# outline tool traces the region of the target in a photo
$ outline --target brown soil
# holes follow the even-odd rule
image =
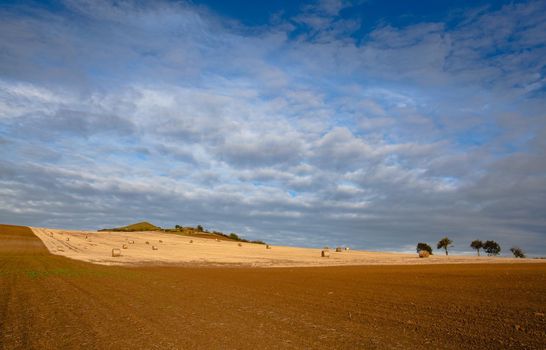
[[[0,349],[54,349],[75,348],[96,349],[119,348],[152,349],[403,349],[411,348],[444,349],[544,349],[546,342],[546,264],[436,265],[286,268],[127,267],[95,265],[51,254],[28,228],[0,225]]]

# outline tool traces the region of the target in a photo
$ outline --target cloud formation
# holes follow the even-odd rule
[[[90,229],[122,225],[145,218],[160,225],[197,225],[276,243],[312,246],[344,244],[367,249],[404,250],[420,241],[433,242],[448,234],[459,251],[467,251],[472,238],[495,239],[507,250],[514,243],[534,254],[546,254],[546,98],[546,6],[544,2],[522,2],[457,11],[444,19],[397,26],[381,22],[362,35],[360,20],[342,15],[356,4],[339,0],[304,4],[296,16],[279,15],[263,26],[248,27],[205,6],[176,2],[116,2],[104,1],[63,1],[53,8],[22,4],[0,7],[0,221],[32,225]]]

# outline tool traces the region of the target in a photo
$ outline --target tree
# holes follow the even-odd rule
[[[230,238],[234,240],[240,240],[240,239],[236,233],[230,233],[229,235],[229,239]]]
[[[515,258],[526,258],[526,256],[523,250],[520,248],[516,246],[513,247],[509,249],[513,254]]]
[[[175,229],[180,230],[182,227],[179,225],[175,225]]]
[[[480,240],[475,240],[471,242],[470,247],[476,250],[477,250],[477,255],[480,256],[480,249],[482,249],[484,245],[484,243]]]
[[[197,231],[202,232],[204,231],[203,226],[199,225],[197,225]]]
[[[432,248],[426,243],[424,243],[420,242],[419,244],[418,242],[416,249],[416,250],[418,254],[420,251],[428,251],[431,255],[432,253]]]
[[[437,245],[437,249],[444,249],[445,251],[446,257],[448,254],[448,247],[452,247],[452,243],[454,242],[447,237],[444,237],[439,241]]]
[[[494,256],[499,254],[501,250],[501,249],[500,245],[496,242],[491,240],[489,240],[485,242],[483,246],[484,251],[490,256]]]

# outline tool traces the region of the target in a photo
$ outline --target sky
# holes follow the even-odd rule
[[[454,240],[453,252],[470,253],[469,243],[475,239],[499,241],[505,256],[515,244],[532,256],[546,255],[546,1],[302,1],[148,1],[0,1],[0,222],[72,229],[100,229],[146,220],[163,227],[202,225],[206,228],[278,244],[314,247],[345,245],[359,249],[413,252],[418,241],[434,245],[445,235]]]

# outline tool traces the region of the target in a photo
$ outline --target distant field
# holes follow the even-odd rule
[[[37,236],[43,241],[51,253],[89,262],[108,265],[174,264],[179,265],[229,265],[263,267],[283,267],[369,265],[480,263],[546,263],[536,259],[516,259],[493,257],[459,256],[455,255],[446,256],[441,254],[422,259],[416,254],[408,254],[345,250],[337,253],[334,248],[329,250],[330,257],[326,258],[321,257],[321,249],[277,246],[271,246],[270,250],[263,244],[243,243],[214,237],[209,234],[197,235],[189,235],[160,232],[116,232],[72,231],[41,228],[32,228]],[[121,256],[113,258],[111,253],[114,248],[121,249]],[[158,250],[152,250],[153,245]],[[123,249],[124,244],[127,249]]]
[[[96,265],[51,254],[29,228],[0,225],[0,349],[70,349],[74,348],[181,349],[432,349],[543,349],[546,342],[546,264],[471,264],[390,266],[362,266],[283,268],[251,268],[152,266],[129,267]]]

